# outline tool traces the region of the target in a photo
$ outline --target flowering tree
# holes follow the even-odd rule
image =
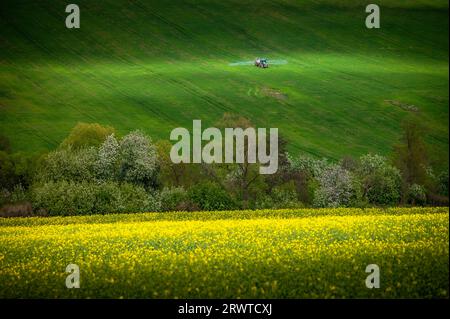
[[[98,158],[96,164],[96,173],[98,177],[102,180],[108,180],[117,178],[116,166],[119,156],[119,143],[113,133],[106,138],[106,139],[100,147],[98,153]]]
[[[120,154],[119,157],[119,179],[134,184],[140,184],[147,187],[154,187],[156,183],[157,163],[157,154],[155,146],[152,144],[151,139],[139,131],[134,131],[125,136],[119,143]]]
[[[330,165],[324,169],[318,177],[319,186],[314,195],[314,205],[317,207],[331,207],[348,206],[351,204],[351,200],[355,197],[355,193],[351,173],[338,165]]]

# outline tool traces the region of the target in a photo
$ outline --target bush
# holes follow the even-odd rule
[[[273,188],[271,194],[264,196],[256,202],[255,207],[257,209],[268,209],[299,208],[303,207],[303,204],[298,200],[298,196],[295,188],[295,184],[292,182],[277,186]]]
[[[438,191],[439,195],[446,196],[448,197],[449,195],[449,172],[447,169],[439,174],[437,178],[438,182]]]
[[[421,205],[425,204],[426,200],[426,193],[425,188],[421,185],[415,184],[413,184],[409,187],[408,192],[408,203],[412,204],[413,205]]]
[[[59,181],[65,180],[74,182],[91,181],[119,181],[143,186],[147,188],[156,187],[157,173],[157,160],[156,151],[149,138],[139,132],[132,132],[124,137],[119,143],[113,135],[108,136],[99,148],[94,147],[75,149],[70,148],[60,149],[50,153],[45,157],[41,166],[38,172],[36,180],[40,182]]]
[[[0,151],[0,184],[2,188],[7,189],[11,189],[14,185],[16,182],[16,178],[14,170],[14,164],[9,154],[3,151]]]
[[[205,182],[192,187],[188,192],[188,196],[191,202],[196,205],[199,209],[208,211],[219,210],[228,210],[236,208],[236,204],[229,194],[219,186],[215,184],[210,182]]]
[[[50,215],[77,215],[101,213],[129,213],[134,212],[157,211],[160,209],[160,203],[155,197],[145,191],[142,187],[129,184],[120,184],[112,182],[100,183],[100,184],[85,182],[76,183],[64,181],[53,182],[53,181],[34,186],[32,190],[32,198],[33,208],[38,214],[47,213]]]
[[[401,185],[399,171],[395,168],[391,167],[387,169],[367,176],[363,179],[363,183],[365,191],[365,197],[369,203],[379,205],[394,205],[399,203],[401,197],[400,193]]]
[[[5,189],[0,190],[0,207],[4,211],[9,209],[14,206],[14,210],[18,211],[17,210],[24,206],[25,203],[29,204],[29,195],[27,191],[23,186],[19,184],[20,185],[16,185],[12,191]]]
[[[188,203],[188,196],[186,191],[181,187],[176,187],[174,188],[165,188],[160,192],[159,196],[161,203],[161,211],[175,211],[186,210]]]
[[[305,173],[312,177],[318,178],[322,173],[329,165],[328,161],[324,158],[319,160],[309,156],[305,156],[301,155],[296,158],[294,158],[288,155],[288,159],[290,166],[292,170]]]
[[[35,179],[40,182],[59,181],[70,181],[74,182],[89,181],[95,180],[95,167],[97,159],[97,150],[92,147],[88,148],[76,150],[68,149],[57,150],[50,153],[45,157],[39,168]]]
[[[156,212],[161,210],[161,203],[159,199],[155,195],[148,192],[141,186],[131,184],[127,183],[121,183],[119,189],[120,193],[120,197],[117,203],[117,208],[112,211],[120,213],[141,212]],[[110,183],[116,185],[118,184]]]
[[[370,204],[383,205],[394,205],[398,203],[401,197],[401,178],[400,171],[396,168],[388,164],[386,158],[382,157],[384,156],[367,154],[360,158],[360,166],[358,172],[358,176],[361,182],[362,194],[365,200]]]
[[[31,183],[32,177],[34,170],[35,160],[33,156],[30,156],[23,153],[18,153],[10,154],[0,150],[0,187],[5,189],[12,190],[17,186],[27,187]]]

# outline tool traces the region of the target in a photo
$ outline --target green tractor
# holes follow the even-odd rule
[[[267,63],[267,59],[263,58],[257,58],[255,61],[255,66],[257,67],[264,68],[268,68],[269,66],[268,61]]]

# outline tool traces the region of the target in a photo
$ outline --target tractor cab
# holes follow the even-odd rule
[[[263,58],[257,58],[255,61],[255,66],[263,68],[268,68],[268,63],[267,59]]]

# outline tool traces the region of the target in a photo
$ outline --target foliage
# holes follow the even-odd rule
[[[145,136],[141,131],[134,131],[125,136],[120,142],[119,175],[120,180],[134,184],[139,184],[145,187],[156,187],[157,161],[157,155],[156,150],[149,137]]]
[[[408,193],[408,202],[414,205],[421,205],[425,203],[426,201],[426,195],[425,188],[421,185],[416,184],[412,184],[409,188]]]
[[[269,195],[264,194],[256,203],[256,209],[265,209],[272,208],[270,209],[291,208],[298,208],[303,207],[303,203],[299,202],[294,182],[290,181],[292,182],[288,183],[274,187]]]
[[[303,155],[299,155],[298,157],[293,157],[288,154],[288,159],[290,163],[291,168],[295,171],[299,171],[304,172],[310,176],[316,178],[322,175],[323,171],[330,165],[325,158],[320,159],[316,159],[312,157]]]
[[[388,163],[385,157],[378,155],[367,154],[360,158],[360,165],[357,171],[363,190],[362,189],[364,199],[370,204],[381,205],[394,205],[399,203],[401,195],[401,176],[399,170]]]
[[[188,198],[186,190],[181,187],[175,187],[173,188],[165,188],[159,193],[159,197],[161,204],[161,211],[176,211],[183,210],[187,208],[187,204]]]
[[[393,159],[396,166],[400,171],[403,179],[403,186],[407,189],[409,185],[416,184],[423,185],[427,183],[427,177],[428,157],[427,148],[424,142],[423,137],[425,133],[423,128],[417,121],[407,120],[402,124],[403,128],[403,134],[401,140],[394,148]]]
[[[202,180],[201,164],[189,163],[184,163],[174,164],[170,158],[170,152],[172,145],[169,141],[161,140],[155,143],[157,153],[159,168],[158,183],[164,187],[181,187],[188,188]]]
[[[20,152],[11,154],[0,150],[0,187],[5,189],[12,190],[17,186],[28,187],[31,183],[35,168],[36,163],[36,159],[34,157]]]
[[[349,206],[356,196],[356,192],[351,174],[340,166],[338,165],[330,165],[323,170],[318,177],[319,186],[315,192],[314,196],[314,206],[319,207],[330,207]]]
[[[41,184],[34,185],[32,189],[33,208],[38,214],[59,215],[82,215],[100,213],[125,213],[151,211],[156,211],[160,209],[160,205],[159,201],[142,187],[125,183],[121,184],[110,182],[99,183],[81,182],[70,182],[63,180],[55,182],[52,181]]]
[[[165,210],[220,210],[237,208],[292,208],[304,206],[329,207],[350,206],[359,207],[397,205],[403,195],[404,203],[416,205],[448,205],[448,170],[436,175],[428,164],[424,169],[426,182],[422,184],[409,184],[400,170],[390,164],[383,156],[371,154],[365,155],[356,160],[348,156],[342,159],[337,166],[324,158],[318,159],[303,155],[292,157],[288,155],[283,141],[283,164],[274,176],[261,176],[258,171],[258,164],[223,164],[209,165],[173,164],[169,156],[171,144],[165,140],[153,144],[150,138],[140,131],[135,131],[118,140],[114,134],[109,134],[99,146],[73,145],[68,142],[85,133],[99,128],[97,124],[78,125],[66,140],[67,145],[45,155],[39,161],[20,153],[12,154],[0,151],[0,177],[4,194],[10,194],[13,189],[22,187],[26,192],[34,181],[33,190],[38,193],[52,182],[56,184],[58,194],[64,194],[63,199],[34,196],[36,211],[47,211],[69,214],[87,212],[109,213],[118,211]],[[122,199],[132,185],[142,187],[152,199],[150,204],[145,202],[138,208],[133,200],[127,201]],[[218,125],[250,127],[251,123],[246,117],[225,114]],[[409,128],[405,134],[412,137],[407,141],[422,145],[415,128]],[[10,195],[2,197],[0,204],[14,204]],[[62,202],[69,204],[67,212],[63,212]],[[65,194],[69,190],[78,194]],[[94,192],[99,198],[93,199]],[[101,134],[92,134],[100,138]]]
[[[206,182],[193,186],[188,192],[188,196],[191,201],[201,210],[211,211],[216,210],[227,210],[231,209],[236,208],[236,203],[225,190],[218,185],[211,182]]]
[[[93,147],[85,148],[74,150],[70,148],[66,149],[59,149],[47,154],[40,165],[35,179],[39,182],[58,181],[69,181],[73,182],[92,181],[96,179],[95,167],[97,159],[97,149]]]
[[[118,178],[118,161],[120,154],[119,143],[113,134],[110,134],[101,145],[98,152],[98,157],[95,164],[95,169],[97,177],[101,180],[114,180]]]
[[[76,150],[83,148],[92,147],[98,147],[102,143],[103,143],[106,137],[114,133],[114,128],[107,126],[103,126],[97,123],[78,123],[71,131],[68,137],[64,139],[60,146],[61,148],[65,149],[70,148]]]
[[[447,169],[439,174],[437,178],[438,178],[438,191],[440,195],[447,196],[448,198],[449,194],[449,170]]]

